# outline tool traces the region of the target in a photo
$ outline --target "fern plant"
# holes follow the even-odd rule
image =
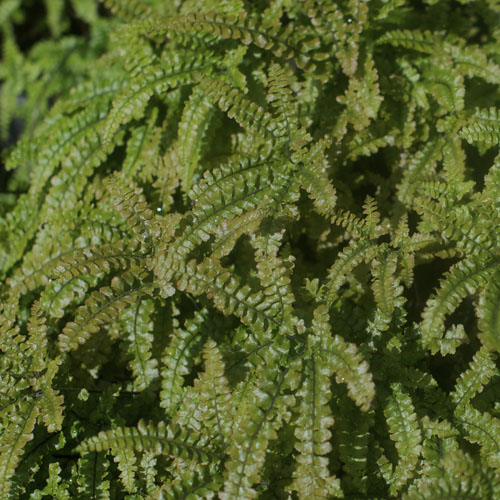
[[[0,498],[199,499],[500,499],[500,369],[500,266],[498,246],[500,219],[500,7],[497,1],[320,0],[252,2],[240,0],[167,1],[145,0],[47,0],[30,39],[20,30],[40,7],[29,1],[7,0],[0,7],[3,55],[1,64],[0,129],[5,140],[17,119],[25,123],[21,138],[2,155],[10,177],[0,197]]]

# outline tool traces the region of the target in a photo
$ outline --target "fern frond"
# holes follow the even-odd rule
[[[462,142],[459,137],[456,136],[456,125],[452,130],[453,132],[448,136],[444,145],[443,146],[443,165],[445,169],[447,181],[450,184],[455,184],[459,185],[466,182],[465,176],[466,166],[466,155],[462,146]]]
[[[157,424],[141,420],[136,427],[119,427],[106,431],[102,431],[97,435],[83,441],[76,449],[79,453],[91,451],[116,450],[127,450],[139,452],[151,450],[156,454],[182,458],[188,460],[197,460],[204,461],[208,459],[219,459],[218,454],[197,445],[199,439],[193,431],[187,432],[183,429],[167,426],[164,421]]]
[[[441,204],[418,196],[415,201],[415,209],[424,216],[420,226],[423,231],[433,232],[435,227],[439,227],[445,241],[454,242],[456,247],[465,258],[474,255],[478,262],[495,258],[496,245],[495,228],[498,220],[494,214],[485,215],[484,208],[471,203],[465,204],[457,204],[458,200],[465,196],[472,186],[467,181],[462,184],[455,183],[451,189],[445,182],[432,181],[419,183],[418,190],[424,192],[429,196],[442,198]],[[446,213],[452,207],[455,215],[454,219],[449,218]],[[484,219],[480,229],[475,221],[479,218]]]
[[[438,352],[441,348],[440,341],[445,330],[444,325],[446,316],[452,314],[466,296],[476,293],[480,288],[484,287],[490,278],[496,264],[491,262],[484,264],[476,264],[466,260],[461,260],[450,269],[445,275],[438,289],[428,300],[422,314],[421,331],[423,345],[434,353]]]
[[[350,79],[348,88],[343,96],[338,96],[337,101],[347,107],[344,112],[347,119],[353,126],[356,131],[360,131],[369,126],[372,120],[376,118],[383,98],[380,94],[378,79],[378,74],[373,59],[367,55],[360,76],[354,76]]]
[[[168,249],[168,255],[165,263],[168,277],[172,275],[172,271],[176,271],[176,261],[182,264],[185,256],[197,246],[210,239],[212,234],[219,239],[231,234],[233,230],[240,230],[244,232],[245,222],[248,218],[248,224],[257,224],[259,219],[259,204],[263,203],[266,192],[271,188],[261,184],[266,177],[266,171],[262,172],[261,168],[266,166],[265,163],[258,163],[254,166],[250,166],[249,173],[244,165],[239,165],[237,171],[223,173],[216,170],[216,177],[208,176],[206,181],[214,181],[211,185],[201,181],[200,188],[191,194],[198,197],[192,212],[187,214],[177,231],[181,236]],[[231,191],[225,191],[223,187],[235,180]],[[226,243],[223,254],[228,253],[232,246]],[[225,216],[227,221],[221,229],[219,225]],[[245,173],[247,182],[245,185]],[[241,222],[237,223],[239,217]]]
[[[12,479],[19,464],[23,450],[26,444],[33,439],[33,431],[39,411],[39,407],[33,402],[20,402],[12,409],[12,413],[8,415],[9,419],[8,423],[3,427],[0,439],[0,494],[2,498],[10,498],[10,494],[12,483]]]
[[[198,168],[205,136],[213,113],[213,105],[206,93],[204,87],[194,87],[193,91],[184,107],[182,117],[178,126],[178,138],[175,147],[176,158],[179,175],[184,192],[188,193],[192,186],[195,173],[197,173]]]
[[[266,214],[262,208],[257,208],[246,212],[239,216],[234,217],[226,222],[221,223],[214,231],[211,258],[218,260],[229,254],[233,249],[236,243],[241,236],[245,234],[251,234],[258,229]]]
[[[467,370],[461,374],[455,386],[454,390],[451,394],[451,398],[456,406],[469,404],[470,400],[482,391],[484,387],[494,375],[498,374],[498,370],[495,364],[495,356],[483,346],[475,354]]]
[[[142,193],[142,189],[134,186],[127,185],[126,180],[118,175],[115,175],[106,179],[106,185],[110,191],[111,197],[116,210],[120,213],[127,223],[128,227],[137,237],[147,244],[152,236],[157,236],[158,229],[155,224],[154,215]]]
[[[445,49],[452,57],[460,72],[470,78],[478,77],[489,83],[498,85],[500,82],[500,66],[489,59],[483,50],[479,46],[471,45],[466,46],[450,45],[446,44]]]
[[[109,459],[98,453],[82,455],[77,462],[77,472],[75,480],[78,490],[82,495],[91,497],[95,494],[99,494],[106,498],[110,498],[110,493],[111,485],[109,480],[111,463]]]
[[[226,113],[229,118],[234,118],[238,124],[247,130],[251,131],[264,139],[269,139],[273,141],[280,136],[284,136],[283,124],[274,120],[271,114],[252,101],[240,90],[220,80],[204,79],[200,84],[200,89],[215,103]]]
[[[372,243],[361,240],[356,240],[352,239],[347,246],[340,253],[334,263],[330,268],[324,285],[324,299],[326,304],[330,305],[334,303],[338,296],[341,288],[348,279],[349,274],[359,265],[363,262],[368,261],[375,257],[378,251],[377,246]]]
[[[105,104],[109,103],[115,95],[119,93],[127,84],[127,73],[124,68],[114,68],[111,70],[105,66],[103,67],[99,64],[94,78],[89,81],[82,82],[72,89],[67,97],[64,101],[59,101],[55,104],[53,112],[58,112],[63,115],[67,115],[87,108],[97,107],[101,108]]]
[[[224,448],[232,433],[232,419],[234,411],[231,404],[232,394],[225,376],[225,365],[217,345],[213,340],[209,340],[202,351],[205,363],[205,371],[201,373],[195,381],[193,387],[188,389],[183,399],[183,405],[176,414],[173,421],[176,425],[183,428],[191,428],[209,436],[212,442],[217,442],[220,447]]]
[[[126,20],[135,21],[139,19],[147,19],[152,17],[154,12],[148,4],[142,0],[103,0],[105,5],[114,13]]]
[[[118,449],[113,450],[114,460],[117,464],[117,467],[120,472],[120,479],[125,489],[129,493],[134,493],[137,489],[136,480],[137,464],[136,466],[137,459],[133,450],[125,449],[124,450]]]
[[[500,352],[500,318],[499,314],[500,292],[500,288],[499,279],[500,273],[497,269],[491,277],[485,288],[481,292],[477,309],[477,314],[479,319],[478,323],[481,339],[490,349]]]
[[[63,420],[64,398],[59,392],[52,387],[54,378],[58,371],[62,360],[57,358],[48,362],[44,373],[33,385],[33,389],[35,393],[39,391],[42,396],[40,402],[40,414],[46,427],[48,432],[61,431]]]
[[[362,156],[370,156],[385,146],[394,144],[394,136],[390,134],[384,135],[383,136],[373,135],[373,132],[369,129],[364,129],[354,136],[354,138],[349,142],[348,151],[346,158],[351,160],[355,160]]]
[[[403,293],[403,287],[399,285],[396,275],[398,257],[396,253],[387,252],[372,261],[372,275],[373,277],[372,288],[378,309],[387,322],[389,323],[396,306],[397,298]]]
[[[238,425],[234,430],[231,444],[227,450],[228,458],[225,464],[226,469],[224,491],[218,495],[221,500],[231,500],[235,498],[253,498],[257,495],[254,486],[259,480],[266,455],[266,449],[269,442],[277,437],[277,431],[290,416],[289,408],[294,402],[294,398],[282,394],[282,389],[286,373],[272,366],[261,366],[254,383],[247,394],[247,399],[239,408],[237,419]]]
[[[444,42],[443,37],[439,34],[428,31],[408,30],[393,30],[381,36],[377,41],[378,44],[383,44],[387,43],[397,47],[402,47],[412,49],[426,53],[433,54]]]
[[[145,259],[145,255],[141,254],[138,248],[138,241],[132,240],[126,244],[122,239],[114,243],[95,248],[88,247],[78,251],[73,252],[72,255],[62,257],[57,264],[55,268],[55,274],[58,279],[63,280],[70,280],[82,276],[90,275],[107,274],[114,270],[123,270],[128,268],[135,263],[139,263]]]
[[[61,208],[75,208],[76,198],[83,188],[87,179],[86,175],[94,169],[106,157],[97,152],[101,146],[95,128],[103,117],[100,110],[95,109],[84,115],[80,114],[64,126],[65,119],[56,121],[62,128],[56,127],[56,130],[49,129],[47,136],[42,135],[33,141],[34,145],[39,141],[40,152],[32,158],[36,165],[32,172],[34,179],[29,192],[21,197],[20,203],[8,214],[7,223],[12,229],[11,233],[12,239],[6,242],[9,246],[9,255],[3,265],[8,266],[20,258],[34,234],[46,220],[60,215]],[[83,162],[84,168],[83,177],[78,178],[78,182],[74,179],[68,190],[67,183],[75,168],[79,167]],[[47,187],[48,178],[54,174],[60,164],[62,169],[52,179],[52,185],[44,199],[41,195]],[[20,221],[28,217],[31,222],[24,228]],[[63,201],[57,194],[65,192],[66,197]],[[43,143],[47,148],[41,147]]]
[[[465,93],[464,80],[461,73],[451,68],[440,68],[432,67],[425,76],[423,81],[423,85],[437,102],[441,106],[449,112],[457,112],[463,110],[464,106],[464,97]]]
[[[138,75],[131,79],[128,86],[114,99],[112,108],[107,118],[102,137],[103,149],[109,150],[113,136],[118,132],[119,128],[133,119],[139,119],[143,117],[146,106],[154,93],[160,94],[169,89],[188,82],[196,72],[202,72],[210,67],[210,64],[205,56],[194,57],[190,60],[182,57],[178,53],[173,53],[159,61],[154,59],[145,61],[141,67],[141,71],[136,71]]]
[[[132,372],[133,378],[133,386],[135,390],[141,391],[147,388],[153,380],[158,377],[158,360],[152,357],[152,346],[154,337],[152,333],[153,325],[151,318],[154,308],[154,301],[150,300],[143,300],[139,299],[137,303],[136,307],[127,309],[121,313],[120,323],[123,325],[123,330],[128,332],[128,342],[127,351],[130,358],[128,365]]]
[[[152,181],[151,175],[146,172],[156,169],[150,165],[155,165],[159,161],[160,155],[160,149],[161,129],[155,125],[158,117],[158,108],[153,108],[150,116],[145,125],[137,127],[133,130],[127,143],[126,157],[124,160],[122,169],[125,177],[130,178],[137,176],[140,180],[145,179]]]
[[[290,319],[293,314],[293,306],[295,299],[292,289],[291,282],[291,278],[293,267],[293,257],[290,256],[281,258],[278,255],[278,248],[277,244],[283,236],[283,233],[278,233],[269,237],[261,237],[253,238],[252,244],[255,249],[255,256],[257,271],[257,275],[260,281],[263,293],[267,298],[269,304],[274,302],[275,304],[272,310],[276,310],[276,319],[280,324],[284,324]]]
[[[281,309],[279,296],[267,296],[261,291],[254,293],[248,284],[241,286],[237,279],[227,270],[222,267],[218,261],[207,258],[203,263],[198,265],[192,260],[186,267],[185,274],[177,283],[178,289],[187,291],[195,296],[205,292],[213,301],[215,306],[226,315],[234,314],[245,324],[251,327],[261,340],[267,339],[272,329],[282,326],[281,322],[277,316]]]
[[[354,75],[358,67],[358,60],[360,40],[360,36],[367,20],[368,6],[363,2],[353,1],[341,6],[323,0],[306,2],[307,12],[316,31],[327,46],[334,42],[333,52],[340,63],[345,74],[350,77]],[[314,57],[319,60],[330,58],[332,53],[322,49]]]
[[[460,453],[459,446],[457,439],[460,431],[447,420],[431,420],[427,415],[420,421],[423,435],[422,450],[422,456],[424,460],[422,464],[422,484],[432,478],[437,478],[441,477],[443,472],[442,465],[442,461],[443,457],[448,455],[453,456]],[[413,490],[413,486],[420,484],[419,479],[409,488],[409,492]]]
[[[212,172],[207,171],[201,181],[193,187],[190,197],[196,201],[192,211],[187,213],[179,225],[175,227],[176,238],[166,244],[161,244],[159,249],[155,272],[158,277],[168,283],[175,277],[180,277],[184,274],[185,262],[190,253],[212,237],[219,229],[221,222],[225,221],[226,227],[231,223],[234,230],[241,226],[243,231],[244,225],[232,220],[257,209],[264,200],[266,193],[270,191],[273,179],[269,161],[261,157],[257,157],[233,162]],[[231,244],[226,244],[221,252],[226,254],[231,248]],[[249,215],[248,223],[255,223]],[[260,215],[255,211],[257,223]],[[243,217],[242,222],[247,222]]]
[[[435,140],[431,140],[409,158],[403,157],[402,167],[404,168],[404,176],[402,181],[397,187],[398,198],[402,203],[412,205],[412,201],[415,188],[415,183],[419,178],[434,174],[436,166],[442,155],[442,145],[441,141]]]
[[[269,70],[269,76],[267,100],[275,111],[275,119],[283,124],[289,143],[291,143],[298,128],[298,112],[291,88],[294,81],[294,75],[278,64],[273,63]]]
[[[415,410],[411,397],[404,391],[402,386],[398,383],[391,384],[392,394],[388,399],[384,412],[386,417],[390,435],[398,452],[398,461],[389,480],[391,494],[394,495],[402,489],[408,481],[413,477],[421,452],[421,447],[422,437]]]
[[[470,442],[480,446],[481,458],[491,467],[495,468],[498,474],[500,471],[500,419],[493,417],[489,412],[481,412],[469,404],[457,406],[455,410],[455,421],[463,432],[464,438]]]
[[[330,382],[333,371],[333,367],[329,359],[316,352],[315,344],[322,344],[319,331],[314,336],[310,336],[312,352],[301,360],[305,367],[301,370],[304,374],[302,385],[296,395],[301,398],[297,409],[299,413],[295,425],[294,433],[296,438],[295,448],[298,452],[296,468],[293,475],[294,479],[289,488],[297,493],[300,498],[309,498],[313,499],[328,498],[332,495],[341,495],[340,481],[330,474],[327,454],[331,451],[331,428],[334,421],[328,402],[331,396]],[[319,322],[324,321],[317,308],[314,321]]]
[[[341,38],[345,37],[347,29],[344,15],[336,4],[332,4],[324,0],[318,1],[308,0],[304,2],[307,13],[316,32],[321,38],[321,39],[329,42],[336,41],[337,37]]]
[[[325,151],[330,145],[330,140],[319,140],[307,152],[300,156],[302,163],[301,167],[298,173],[300,177],[301,185],[308,193],[311,198],[318,213],[326,217],[333,217],[337,198],[335,188],[328,177],[327,170],[329,166],[328,162],[325,156]]]
[[[38,233],[38,237],[30,252],[26,253],[21,265],[16,270],[7,280],[10,290],[8,296],[4,301],[4,309],[5,311],[11,307],[17,307],[18,302],[22,296],[29,292],[49,285],[55,274],[55,270],[61,258],[74,252],[78,252],[79,248],[73,248],[73,243],[71,238],[67,233],[58,235],[51,234],[51,230],[46,230]]]
[[[100,136],[103,124],[101,120],[85,137],[80,138],[75,146],[61,162],[61,169],[52,177],[51,186],[40,211],[40,217],[42,221],[56,225],[62,211],[77,211],[79,206],[78,202],[83,195],[87,182],[94,172],[107,158],[107,154],[103,151]],[[111,151],[119,142],[121,138],[119,133],[113,140],[108,150]]]
[[[496,473],[461,452],[454,452],[444,456],[440,464],[440,477],[429,477],[417,482],[407,493],[403,495],[403,500],[434,500],[438,498],[459,498],[465,500],[471,500],[491,498],[497,498],[500,493],[500,482]]]
[[[385,229],[380,224],[380,214],[378,210],[376,200],[370,196],[367,196],[363,205],[364,220],[360,218],[349,211],[339,211],[334,218],[334,222],[344,228],[355,237],[359,238],[359,240],[351,239],[352,242],[356,241],[360,243],[379,238],[379,237],[385,233]]]
[[[471,123],[465,126],[460,130],[459,135],[470,143],[481,143],[490,146],[500,143],[500,111],[494,107],[487,109],[481,109],[476,112],[471,119]]]
[[[127,272],[112,279],[111,286],[105,286],[92,293],[83,306],[77,309],[74,320],[66,324],[58,338],[59,349],[64,352],[76,349],[80,345],[86,342],[91,335],[98,332],[102,327],[114,321],[120,311],[133,304],[142,296],[150,293],[152,289],[152,284],[136,284],[136,276]]]
[[[371,413],[360,413],[353,402],[348,397],[343,397],[340,401],[338,409],[335,414],[335,421],[333,441],[338,452],[338,456],[342,464],[342,490],[347,495],[351,493],[362,493],[366,494],[369,482],[368,464],[369,458],[369,448],[371,437],[371,430],[373,417]]]
[[[188,470],[183,472],[182,477],[178,477],[170,481],[165,482],[150,496],[151,500],[174,500],[180,498],[198,497],[201,498],[209,498],[215,492],[219,490],[221,486],[221,481],[213,475],[203,470],[194,471]]]
[[[98,123],[104,119],[107,111],[107,105],[86,109],[71,116],[58,116],[30,145],[30,149],[37,152],[35,157],[36,167],[32,174],[33,178],[30,188],[31,197],[36,196],[43,188],[57,166],[68,156],[77,154],[84,155],[84,150],[80,152],[85,146],[82,141],[88,140],[93,144],[94,129]],[[12,156],[11,161],[16,162],[16,157]]]
[[[161,370],[162,384],[162,389],[160,393],[160,406],[164,408],[168,415],[173,416],[178,406],[181,402],[184,396],[186,389],[184,386],[184,377],[190,373],[194,359],[200,351],[205,340],[206,333],[202,326],[207,320],[208,310],[205,308],[194,313],[194,317],[186,321],[183,327],[177,327],[173,332],[169,343],[165,349],[161,360],[163,365]]]
[[[307,50],[316,45],[314,40],[303,44],[300,50],[291,46],[289,42],[289,37],[291,29],[286,27],[281,29],[277,26],[265,28],[257,24],[254,17],[248,15],[244,10],[238,14],[225,16],[214,12],[208,13],[190,13],[185,16],[168,19],[163,26],[152,25],[144,27],[153,31],[172,31],[182,33],[187,33],[191,32],[198,36],[205,33],[225,39],[229,38],[238,40],[245,45],[253,44],[261,49],[269,51],[278,58],[295,59],[300,67],[306,67],[310,60]]]
[[[319,354],[327,358],[332,370],[336,375],[336,379],[338,383],[346,383],[349,395],[362,411],[368,411],[371,405],[375,392],[375,388],[369,368],[368,364],[363,358],[354,344],[346,342],[340,335],[331,336],[331,326],[330,328],[328,310],[326,306],[322,305],[315,309],[312,329],[319,342],[318,346]]]

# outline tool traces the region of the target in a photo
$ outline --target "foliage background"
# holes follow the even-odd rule
[[[113,499],[207,498],[500,499],[500,410],[499,405],[500,293],[498,257],[500,178],[500,6],[496,0],[370,0],[181,1],[95,0],[4,0],[0,5],[2,45],[0,115],[4,175],[0,199],[0,498]]]

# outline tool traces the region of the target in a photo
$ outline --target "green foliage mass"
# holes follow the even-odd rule
[[[0,3],[1,59],[0,132],[4,142],[16,124],[24,123],[21,138],[3,154],[4,167],[12,173],[0,197],[0,499],[313,499],[500,500],[500,153],[500,3],[496,0],[255,0],[45,0],[5,0]]]

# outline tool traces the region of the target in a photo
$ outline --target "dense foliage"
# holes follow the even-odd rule
[[[4,167],[12,172],[0,199],[0,498],[59,499],[275,499],[500,499],[500,249],[500,5],[497,0],[338,0],[106,0],[102,6],[91,0],[4,0],[0,5],[3,58],[1,62],[0,127],[4,143],[22,123],[23,135],[4,155]]]

